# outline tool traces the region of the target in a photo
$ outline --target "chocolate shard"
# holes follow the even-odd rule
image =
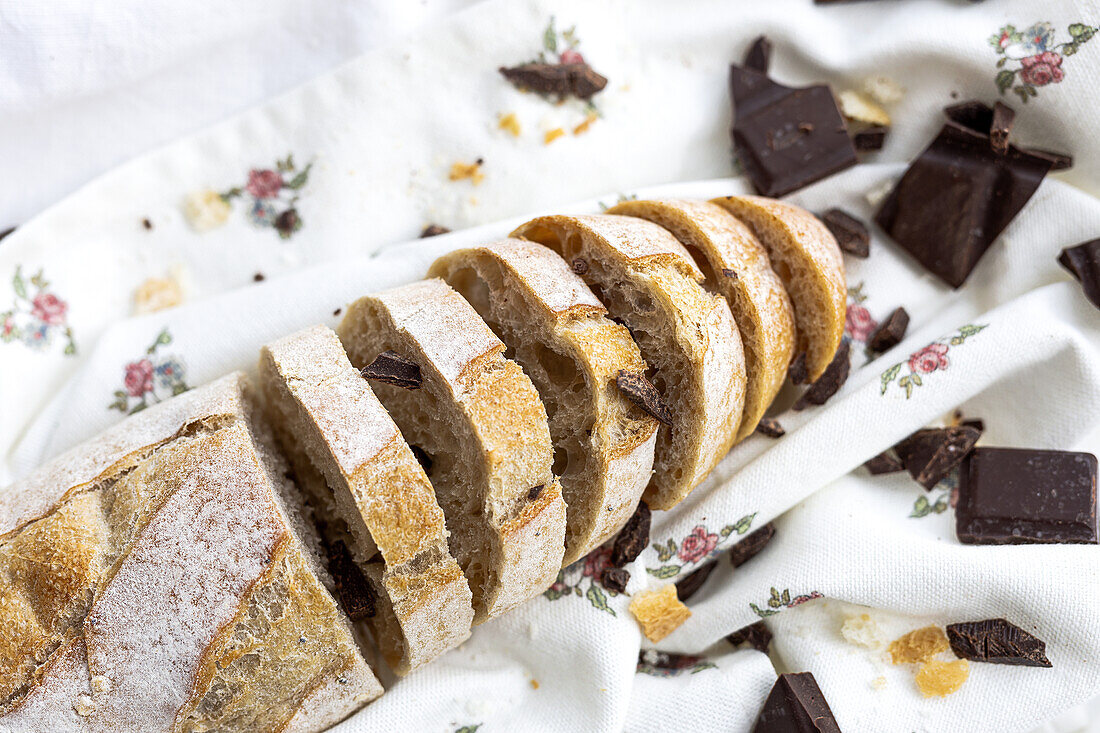
[[[451,232],[449,228],[434,224],[429,224],[424,227],[419,236],[419,238],[427,238]]]
[[[829,365],[818,380],[813,383],[799,398],[791,408],[800,411],[811,405],[822,405],[837,392],[847,379],[850,369],[850,346],[848,341],[844,339]]]
[[[338,540],[331,543],[325,543],[329,571],[333,579],[338,598],[345,612],[351,620],[356,621],[375,616],[376,610],[376,597],[369,581],[352,557],[350,552],[343,541]]]
[[[739,567],[759,553],[774,537],[776,531],[774,525],[770,522],[763,527],[751,533],[732,547],[729,554],[731,563],[734,568]]]
[[[768,437],[774,438],[778,438],[785,435],[785,430],[779,422],[775,418],[763,417],[756,426],[755,431]]]
[[[1009,139],[1015,116],[1014,110],[998,100],[994,106],[989,135],[993,151],[999,155],[1003,155],[1008,152]]]
[[[1069,154],[1053,151],[1049,151],[1037,148],[1029,148],[1029,152],[1034,155],[1049,158],[1052,162],[1051,172],[1058,171],[1067,170],[1073,167],[1074,161],[1073,156]]]
[[[905,468],[915,480],[929,491],[959,465],[974,446],[982,433],[971,427],[962,425],[943,428],[928,428],[917,431],[897,444],[895,449]]]
[[[768,696],[752,730],[753,733],[840,733],[840,728],[811,672],[794,674],[787,673],[780,675]]]
[[[1096,239],[1062,250],[1057,261],[1080,282],[1086,298],[1098,308],[1100,308],[1100,239]]]
[[[956,533],[960,542],[967,544],[1022,544],[1027,543],[1098,544],[1097,509],[1097,457],[1088,453],[1045,450],[997,448],[975,448],[960,467],[958,503],[956,507]]]
[[[2,240],[11,234],[17,229],[14,226],[0,231],[0,240]]]
[[[527,497],[528,501],[534,501],[538,499],[544,489],[544,485],[540,484],[532,487],[528,492]]]
[[[1021,666],[1044,667],[1049,668],[1053,666],[1045,654],[1046,645],[1042,640],[1002,618],[951,624],[945,628],[952,650],[957,657],[974,661]]]
[[[818,85],[802,88],[786,87],[771,80],[765,72],[748,65],[740,66],[730,64],[729,87],[734,114],[731,136],[736,155],[757,192],[767,196],[781,196],[853,165],[857,162],[856,152],[835,99],[828,85]],[[753,65],[758,64],[757,55],[750,51]]]
[[[868,460],[863,464],[872,475],[877,475],[893,473],[903,471],[904,467],[901,462],[892,451],[885,451]]]
[[[852,136],[853,145],[858,152],[868,152],[881,150],[884,146],[888,128],[882,126],[874,125],[858,131],[854,132]]]
[[[875,220],[892,239],[940,279],[955,288],[962,285],[997,237],[1029,200],[1054,164],[1054,159],[1008,144],[1003,153],[998,153],[990,136],[996,112],[980,102],[965,102],[945,109],[948,119],[934,140],[911,164],[877,212]],[[1002,111],[999,120],[1002,124],[1006,114]]]
[[[613,544],[610,559],[612,566],[621,567],[635,559],[649,543],[651,520],[651,511],[645,501],[640,501],[634,513],[619,532]]]
[[[630,572],[622,568],[605,568],[603,572],[600,580],[605,589],[618,593],[624,593],[627,584],[630,578]]]
[[[498,70],[507,80],[519,89],[528,89],[537,93],[563,97],[572,96],[582,99],[588,99],[598,92],[605,88],[608,80],[594,71],[585,63],[550,64],[537,62],[533,62],[510,68],[502,67]]]
[[[369,364],[360,370],[364,378],[381,382],[412,390],[419,389],[423,383],[419,365],[390,349],[381,353]]]
[[[725,636],[726,640],[734,647],[738,647],[746,643],[755,649],[762,652],[767,653],[773,635],[762,620]]]
[[[662,399],[655,386],[642,374],[619,369],[616,379],[616,384],[625,397],[640,408],[646,413],[663,424],[670,427],[673,425],[671,412]]]
[[[869,257],[870,233],[865,223],[842,209],[832,208],[819,217],[836,239],[842,251],[860,258],[865,258]]]
[[[907,312],[902,306],[892,312],[878,327],[868,340],[867,346],[872,352],[881,353],[887,351],[901,341],[904,337],[910,320]]]
[[[768,71],[772,49],[772,43],[768,40],[766,36],[758,36],[753,42],[746,54],[743,65],[744,67],[764,74]]]
[[[678,599],[682,602],[685,602],[697,593],[716,566],[716,562],[712,561],[703,565],[680,580],[675,583],[675,587]]]
[[[960,420],[959,425],[973,428],[979,431],[979,433],[984,433],[985,429],[985,425],[983,419],[973,418]]]
[[[788,369],[788,374],[793,384],[801,384],[806,382],[808,378],[808,372],[806,366],[806,352],[799,352],[792,360]]]

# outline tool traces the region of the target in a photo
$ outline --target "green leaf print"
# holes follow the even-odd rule
[[[617,615],[613,609],[608,606],[607,597],[601,588],[593,581],[589,586],[586,596],[589,601],[595,608],[608,612],[613,616]]]
[[[666,565],[658,568],[647,568],[648,573],[659,579],[667,579],[673,577],[679,573],[682,567],[675,565]]]

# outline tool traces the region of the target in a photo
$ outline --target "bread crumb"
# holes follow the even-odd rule
[[[544,135],[544,144],[548,145],[557,139],[565,135],[564,130],[559,127],[548,131]]]
[[[882,631],[877,622],[867,613],[847,617],[841,627],[841,634],[845,640],[852,644],[873,649],[881,647],[886,641]]]
[[[90,695],[84,694],[79,694],[73,707],[75,712],[82,717],[89,717],[94,710],[94,703]]]
[[[866,192],[864,198],[872,207],[877,208],[887,197],[892,192],[896,182],[892,179],[888,179],[878,186]]]
[[[513,111],[505,115],[498,115],[498,127],[510,133],[515,137],[519,137],[521,133],[521,128],[517,116]]]
[[[889,127],[891,123],[889,113],[875,102],[856,91],[846,90],[838,93],[837,98],[842,114],[848,119],[873,125]]]
[[[588,131],[592,124],[598,119],[598,115],[591,111],[581,123],[574,127],[573,132],[574,136],[580,135]]]
[[[865,79],[862,86],[863,92],[878,103],[886,105],[897,103],[904,97],[905,89],[895,80],[887,76],[878,76]]]
[[[535,690],[539,690],[539,682],[535,679],[531,679],[530,682],[531,687]]]
[[[91,676],[90,682],[92,691],[95,693],[100,693],[109,692],[111,689],[111,684],[110,679],[102,675]]]
[[[449,174],[450,181],[470,180],[474,185],[478,185],[483,181],[485,177],[481,170],[484,161],[480,158],[473,163],[456,162],[452,164]]]
[[[658,591],[642,591],[636,594],[629,605],[630,612],[635,616],[645,635],[650,641],[657,642],[668,636],[691,616],[691,611],[678,599],[674,584],[667,584]]]
[[[206,232],[225,224],[228,218],[231,208],[229,204],[218,192],[208,189],[191,193],[185,198],[183,208],[184,214],[190,225],[198,232]]]
[[[885,676],[877,676],[871,683],[872,688],[876,690],[881,690],[885,689],[887,685],[887,681]]]
[[[937,660],[927,661],[916,674],[916,683],[922,694],[926,697],[943,697],[957,691],[968,678],[969,670],[968,660],[962,659],[946,662]]]
[[[139,315],[155,312],[179,305],[183,300],[183,291],[178,281],[172,277],[164,278],[152,277],[147,279],[135,289],[133,297],[134,313]]]
[[[909,632],[893,641],[888,648],[893,664],[916,663],[926,662],[936,655],[949,649],[949,642],[943,630],[936,626],[929,626]]]

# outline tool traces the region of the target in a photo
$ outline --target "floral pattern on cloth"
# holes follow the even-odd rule
[[[770,596],[763,606],[759,606],[755,603],[750,602],[749,605],[755,614],[761,618],[766,618],[776,615],[786,608],[792,608],[812,600],[824,597],[820,592],[816,591],[792,597],[788,588],[780,592],[773,586],[770,590]]]
[[[735,522],[724,526],[717,532],[710,532],[705,525],[698,525],[686,536],[678,542],[671,538],[664,543],[656,542],[651,545],[657,553],[659,561],[664,564],[655,568],[646,567],[648,574],[660,579],[669,579],[681,573],[687,566],[697,564],[717,556],[732,536],[742,536],[748,532],[755,517],[754,513],[742,517]]]
[[[303,221],[296,206],[302,189],[308,184],[312,162],[299,170],[291,154],[284,159],[276,161],[274,169],[251,169],[245,184],[222,192],[207,190],[196,192],[187,197],[184,206],[185,215],[195,229],[201,232],[208,231],[222,225],[227,221],[234,200],[240,199],[247,204],[247,215],[252,224],[260,228],[273,228],[282,239],[289,239],[302,227]]]
[[[947,370],[950,366],[948,355],[951,347],[962,345],[970,338],[984,330],[988,325],[967,324],[961,327],[951,336],[938,339],[910,355],[909,359],[895,364],[884,371],[881,376],[880,394],[885,395],[892,384],[896,384],[899,388],[904,389],[907,400],[911,397],[914,389],[924,385],[923,377],[933,373]]]
[[[1082,23],[1070,23],[1067,30],[1070,40],[1055,44],[1055,28],[1050,22],[1038,22],[1022,30],[1017,30],[1014,25],[1006,25],[988,39],[990,44],[999,56],[996,66],[999,70],[995,78],[996,86],[1002,95],[1011,90],[1025,103],[1038,95],[1038,87],[1059,83],[1064,79],[1065,73],[1062,67],[1065,58],[1074,54],[1097,33],[1098,28]]]
[[[641,650],[639,655],[636,672],[656,677],[670,678],[685,673],[695,674],[704,670],[717,668],[716,664],[701,656],[675,653],[669,653],[652,650]]]
[[[934,514],[942,514],[950,507],[956,507],[958,496],[959,470],[957,466],[948,476],[943,479],[929,492],[922,492],[914,502],[909,518],[922,518]]]
[[[28,279],[24,277],[21,266],[17,266],[12,279],[13,300],[11,309],[0,313],[0,343],[21,343],[35,350],[45,350],[59,335],[65,342],[63,353],[70,356],[75,355],[77,351],[72,328],[68,324],[68,303],[50,290],[50,283],[46,280],[42,268]]]
[[[560,570],[554,583],[543,594],[548,600],[555,601],[568,596],[583,597],[595,608],[617,617],[615,610],[608,605],[608,595],[615,596],[618,592],[603,588],[601,580],[604,570],[613,566],[610,560],[612,549],[609,545],[595,549],[583,558]]]
[[[154,341],[146,350],[144,357],[124,365],[123,389],[114,391],[115,401],[108,405],[108,409],[115,409],[127,415],[139,412],[152,404],[188,391],[190,387],[186,381],[186,369],[182,358],[174,354],[164,354],[162,348],[172,344],[173,339],[168,330],[164,329],[159,333]]]
[[[481,726],[481,724],[469,724],[456,729],[453,733],[475,733]]]

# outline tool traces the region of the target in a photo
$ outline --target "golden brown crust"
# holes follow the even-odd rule
[[[691,616],[691,610],[679,600],[674,584],[669,583],[656,590],[646,590],[635,594],[628,608],[635,617],[646,637],[653,642],[661,641],[678,628]]]

